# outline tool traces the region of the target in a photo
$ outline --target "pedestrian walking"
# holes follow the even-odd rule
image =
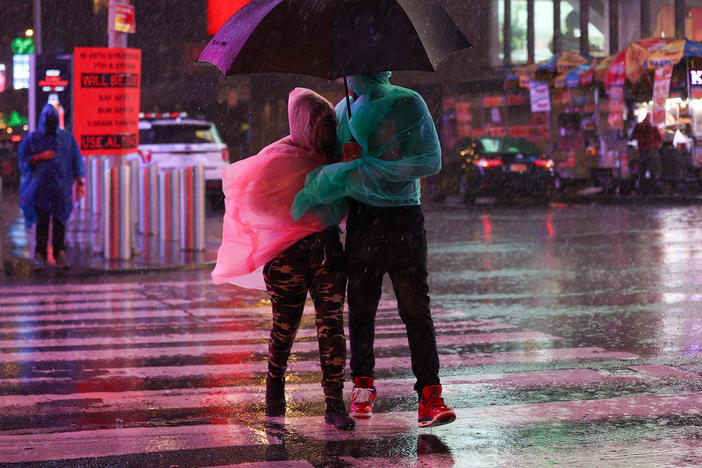
[[[42,109],[37,130],[30,132],[20,145],[18,152],[19,167],[23,177],[20,189],[20,205],[28,228],[36,223],[36,245],[34,261],[34,267],[37,271],[47,267],[49,228],[50,224],[54,260],[57,268],[66,269],[71,267],[65,255],[65,227],[73,209],[73,184],[77,184],[77,196],[82,197],[84,193],[83,182],[85,171],[83,160],[76,140],[70,132],[59,128],[59,114],[54,106],[47,104]]]
[[[427,248],[423,217],[420,207],[420,178],[438,173],[441,168],[441,150],[435,126],[425,102],[416,92],[389,84],[390,72],[351,76],[348,84],[357,97],[351,105],[353,118],[349,119],[346,101],[337,104],[337,152],[353,137],[362,146],[362,158],[326,166],[305,184],[305,188],[296,196],[292,212],[296,219],[316,206],[350,197],[346,240],[351,368],[354,385],[351,404],[351,415],[357,418],[370,418],[377,393],[374,383],[374,344],[375,320],[384,274],[389,273],[397,300],[399,314],[406,327],[410,350],[412,370],[416,378],[415,390],[419,399],[418,422],[420,427],[437,426],[455,421],[455,412],[444,404],[439,376],[439,363],[433,322],[430,311],[427,278]]]
[[[223,188],[225,195],[225,211],[222,242],[212,277],[216,284],[229,282],[246,287],[267,288],[272,304],[273,318],[268,347],[268,370],[266,378],[266,416],[281,416],[285,414],[286,404],[284,388],[287,363],[302,316],[308,291],[314,303],[325,404],[325,422],[343,430],[353,429],[356,423],[348,414],[343,399],[344,370],[346,362],[346,343],[343,325],[343,305],[345,296],[346,276],[343,267],[343,248],[340,240],[338,224],[344,211],[336,206],[319,206],[296,222],[291,217],[290,210],[295,194],[303,187],[306,176],[334,159],[336,138],[334,108],[326,99],[311,90],[298,88],[290,93],[288,107],[290,135],[268,146],[256,155],[230,165],[223,172]]]
[[[658,127],[651,124],[651,114],[649,113],[642,122],[638,123],[634,128],[632,132],[631,138],[637,141],[637,145],[639,153],[639,179],[642,192],[647,193],[652,190],[657,193],[661,170],[660,150],[659,150],[662,145],[662,137]]]

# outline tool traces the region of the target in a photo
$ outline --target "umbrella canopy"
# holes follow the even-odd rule
[[[563,73],[581,65],[590,63],[591,57],[582,54],[569,51],[564,51],[536,64],[536,71],[549,71],[553,73]]]
[[[569,88],[581,86],[582,87],[591,85],[594,80],[595,70],[597,66],[603,59],[596,58],[589,63],[582,64],[569,71],[558,76],[554,81],[554,86],[558,88],[567,87]]]
[[[528,88],[530,81],[534,80],[536,75],[536,68],[538,65],[538,63],[534,63],[523,66],[516,70],[515,74],[519,81],[519,86],[522,87]]]
[[[670,65],[674,65],[681,61],[683,57],[697,57],[702,56],[702,43],[691,41],[686,39],[672,42],[664,46],[650,55],[646,61],[646,67],[648,70]]]
[[[253,73],[288,73],[314,76],[330,80],[351,75],[389,70],[419,70],[434,71],[441,60],[451,52],[470,47],[470,43],[443,9],[435,0],[252,0],[228,20],[204,49],[197,61],[213,63],[226,75]]]
[[[654,38],[650,38],[633,42],[617,53],[611,63],[604,80],[606,89],[614,85],[623,86],[627,79],[633,83],[639,80],[644,70],[644,63],[650,55],[672,41],[670,39]]]
[[[616,54],[605,57],[595,66],[594,71],[594,79],[599,82],[604,83],[607,74],[609,70],[616,55]]]

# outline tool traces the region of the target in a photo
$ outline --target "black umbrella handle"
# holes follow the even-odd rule
[[[350,99],[348,85],[346,76],[344,76],[345,95],[346,99],[349,122],[349,125],[352,117]],[[355,139],[351,133],[351,141],[355,143]]]

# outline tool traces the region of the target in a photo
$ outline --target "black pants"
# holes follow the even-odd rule
[[[399,314],[406,327],[411,357],[412,369],[417,381],[414,388],[419,394],[425,386],[439,384],[439,363],[433,321],[430,313],[427,278],[427,245],[423,216],[419,206],[380,208],[352,202],[348,216],[346,252],[348,260],[349,337],[351,354],[350,365],[353,377],[364,376],[373,377],[375,364],[374,347],[375,317],[381,293],[383,274],[389,274],[397,300]]]
[[[322,384],[326,399],[341,399],[346,361],[346,344],[343,326],[343,308],[346,283],[345,273],[340,269],[333,271],[328,267],[333,257],[337,260],[343,253],[337,230],[327,230],[306,237],[292,246],[264,266],[264,279],[272,302],[273,319],[268,348],[268,371],[272,377],[284,377],[289,356],[302,317],[308,290],[314,303],[316,314],[316,327],[322,373]]]
[[[37,218],[36,231],[36,252],[47,259],[47,247],[49,235],[49,225],[52,224],[52,244],[54,256],[65,249],[65,226],[55,217],[48,213],[42,211],[36,207]]]

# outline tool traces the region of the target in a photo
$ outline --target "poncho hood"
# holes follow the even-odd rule
[[[333,105],[326,99],[317,93],[309,89],[303,88],[296,88],[289,94],[288,111],[290,134],[290,139],[292,143],[305,149],[314,150],[315,146],[314,137],[317,125],[327,116],[335,116],[335,111]]]
[[[41,112],[38,124],[37,130],[40,132],[45,134],[48,133],[47,125],[47,121],[52,117],[58,122],[59,115],[57,109],[53,105],[49,104],[45,104]]]

